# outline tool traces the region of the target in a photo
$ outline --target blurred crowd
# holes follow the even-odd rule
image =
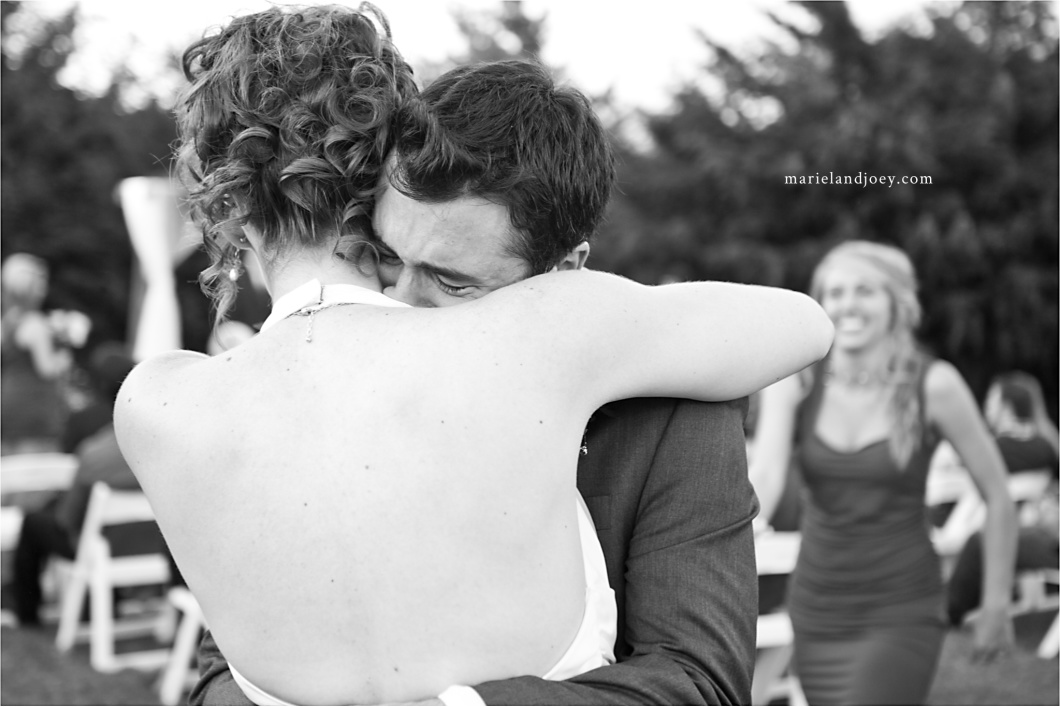
[[[49,272],[47,264],[38,257],[21,253],[5,258],[0,273],[2,320],[2,435],[0,454],[62,450],[66,424],[71,412],[90,404],[93,391],[80,384],[86,379],[74,368],[74,351],[84,346],[91,328],[91,321],[81,312],[58,310],[44,311],[43,306],[48,292]]]
[[[61,494],[21,500],[28,511],[23,519],[11,574],[5,574],[5,597],[11,600],[20,625],[40,625],[38,612],[42,601],[40,576],[50,556],[73,559],[93,484],[98,480],[117,488],[137,488],[136,480],[117,447],[112,416],[114,398],[134,362],[122,342],[102,342],[82,353],[92,327],[88,316],[76,311],[45,310],[49,275],[47,263],[38,257],[18,252],[4,259],[0,281],[2,292],[2,418],[0,422],[3,456],[57,453],[77,455],[77,470],[70,487]]]

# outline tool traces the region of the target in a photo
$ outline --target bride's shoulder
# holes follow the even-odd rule
[[[201,392],[206,386],[200,371],[210,359],[203,354],[186,351],[174,351],[153,356],[136,365],[126,378],[115,399],[114,412],[115,427],[123,450],[146,437],[157,439],[160,431],[166,428],[165,421],[175,422]]]
[[[153,356],[137,364],[127,377],[116,402],[133,402],[139,397],[150,399],[158,395],[167,395],[176,386],[186,389],[180,382],[188,383],[187,376],[194,376],[198,367],[210,360],[205,354],[189,351],[170,351]]]

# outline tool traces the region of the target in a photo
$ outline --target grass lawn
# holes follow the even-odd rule
[[[1034,614],[1018,617],[1015,622],[1017,645],[1013,653],[987,665],[971,661],[972,635],[970,629],[950,632],[945,642],[938,672],[928,702],[932,705],[1060,705],[1060,665],[1055,658],[1046,660],[1037,657],[1036,650],[1054,614]]]
[[[157,674],[127,670],[109,675],[98,673],[89,666],[86,646],[79,646],[68,654],[61,654],[54,647],[54,627],[42,629],[19,629],[4,627],[0,632],[0,705],[160,705],[159,699],[153,685]]]
[[[3,628],[0,632],[0,705],[159,705],[154,687],[156,674],[127,671],[111,675],[98,674],[88,666],[86,648],[80,647],[68,655],[60,655],[53,646],[54,630],[26,630]],[[933,705],[1060,705],[1060,669],[1056,660],[1041,660],[1033,653],[1051,617],[1039,614],[1017,620],[1017,651],[989,665],[971,663],[971,634],[967,631],[953,631],[947,636],[938,674],[928,703]]]

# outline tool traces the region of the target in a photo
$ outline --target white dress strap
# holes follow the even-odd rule
[[[341,304],[363,304],[387,307],[408,307],[409,305],[390,298],[379,292],[355,285],[342,283],[324,285],[317,279],[313,279],[287,293],[275,301],[269,316],[262,325],[261,330],[264,331],[290,316],[298,314],[310,314],[318,310]]]

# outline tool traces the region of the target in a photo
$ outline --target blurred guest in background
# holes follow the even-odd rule
[[[249,255],[244,255],[242,265],[236,270],[237,278],[236,286],[239,295],[226,315],[226,324],[233,324],[224,331],[216,330],[212,325],[211,302],[204,294],[198,282],[198,275],[210,265],[210,258],[203,249],[197,249],[176,267],[176,291],[180,308],[183,349],[205,352],[213,355],[232,346],[258,330],[270,311],[271,301],[262,279],[260,265]]]
[[[49,272],[46,263],[38,257],[18,252],[8,257],[0,268],[0,366],[0,453],[6,454],[57,450],[67,412],[60,385],[60,378],[71,368],[72,356],[69,346],[41,308],[48,291]]]
[[[109,420],[104,426],[80,445],[77,451],[79,463],[72,485],[57,501],[44,509],[26,514],[20,534],[15,556],[14,578],[16,609],[20,625],[36,625],[40,623],[39,610],[42,599],[40,576],[49,558],[54,555],[67,558],[74,558],[78,538],[87,508],[92,487],[95,482],[102,481],[115,488],[139,488],[136,479],[119,451],[113,425]],[[113,348],[107,357],[114,359],[106,365],[116,379],[118,370],[127,373],[132,369],[133,363],[130,357],[119,360],[121,354]],[[121,379],[110,381],[109,385],[120,387]]]
[[[801,525],[802,545],[787,597],[795,634],[795,668],[810,704],[922,704],[930,688],[946,628],[941,570],[924,522],[926,474],[935,446],[944,437],[965,460],[987,503],[984,620],[977,625],[975,643],[980,655],[988,656],[1011,645],[1013,628],[1007,614],[1015,537],[1014,510],[1006,492],[1003,463],[965,381],[952,365],[922,353],[913,338],[921,313],[913,267],[903,251],[877,243],[850,241],[833,248],[814,272],[812,293],[836,324],[835,344],[825,361],[763,390],[750,473],[767,519],[776,506],[795,440],[806,493]]]
[[[61,452],[74,453],[82,442],[112,422],[114,401],[123,380],[131,369],[132,360],[124,343],[110,341],[99,344],[92,352],[86,369],[88,386],[88,402],[80,409],[70,413],[62,435]]]
[[[1014,371],[998,375],[991,383],[984,402],[984,416],[994,435],[1003,458],[1010,473],[1033,469],[1048,468],[1057,473],[1060,438],[1056,424],[1049,418],[1040,384],[1036,378],[1024,372]]]
[[[1021,511],[1022,524],[1018,532],[1015,566],[1017,571],[1060,567],[1060,512],[1058,508],[1058,483],[1057,428],[1046,412],[1039,382],[1031,375],[1019,371],[1002,374],[992,382],[985,399],[984,412],[988,424],[995,434],[1000,451],[1010,473],[1048,469],[1053,477],[1049,487],[1041,499]],[[982,574],[982,535],[976,532],[961,551],[948,584],[948,615],[952,625],[960,625],[967,613],[979,606],[982,596],[980,578]]]

